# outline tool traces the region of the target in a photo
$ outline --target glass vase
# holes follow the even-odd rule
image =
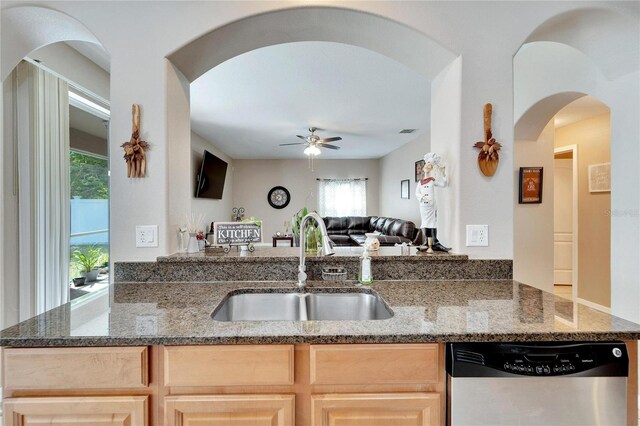
[[[198,243],[196,237],[196,233],[190,233],[187,248],[187,253],[198,253],[199,251]]]
[[[305,252],[308,253],[316,253],[318,248],[318,241],[317,234],[315,226],[310,226],[306,229]]]

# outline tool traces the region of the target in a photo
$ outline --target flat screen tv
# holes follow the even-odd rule
[[[227,168],[228,164],[223,160],[205,150],[199,174],[197,175],[195,197],[200,198],[222,199],[223,192]]]

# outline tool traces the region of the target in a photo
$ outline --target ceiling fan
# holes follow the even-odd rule
[[[288,143],[280,144],[280,146],[297,145],[306,145],[304,153],[308,155],[319,155],[320,153],[319,148],[325,148],[337,150],[341,148],[334,145],[330,145],[329,142],[333,142],[338,141],[343,139],[337,135],[337,137],[321,138],[314,133],[318,130],[316,127],[309,127],[310,136],[295,135],[299,138],[304,140],[306,142],[292,143]]]

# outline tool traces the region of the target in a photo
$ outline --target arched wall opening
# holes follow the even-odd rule
[[[638,25],[637,21],[616,11],[604,11],[597,9],[581,9],[559,15],[538,26],[514,57],[514,111],[515,135],[514,158],[525,157],[529,146],[534,154],[539,152],[546,142],[547,150],[552,146],[554,130],[549,121],[562,107],[588,93],[610,107],[611,177],[611,207],[609,212],[601,211],[603,215],[610,214],[611,250],[611,313],[636,321],[640,318],[637,307],[640,302],[640,288],[637,281],[640,271],[637,260],[640,256],[636,241],[640,238],[640,232],[637,213],[640,200],[636,189],[640,181],[635,171],[640,166],[639,129],[631,117],[640,113],[638,98],[640,93],[638,62],[639,53],[638,44],[628,40],[636,40]],[[528,274],[523,272],[522,263],[527,253],[527,239],[521,230],[527,214],[523,214],[522,207],[516,204],[514,212],[514,279],[524,279],[530,276],[536,266],[546,265],[541,276],[529,283],[550,291],[553,278],[548,265],[553,264],[550,251],[537,253]],[[552,231],[541,226],[542,232],[537,236],[548,247],[552,246]],[[595,42],[591,36],[597,26],[599,34],[612,34]],[[619,41],[623,53],[619,54],[611,47],[615,40]],[[540,205],[536,207],[542,215],[548,214],[544,206]],[[514,171],[516,177],[520,165],[516,159]],[[545,173],[544,185],[546,190],[550,181]],[[539,216],[528,211],[530,218]],[[610,63],[617,64],[614,71]]]
[[[42,303],[57,303],[59,289],[44,282],[45,288],[37,288],[31,272],[33,268],[24,267],[34,262],[33,250],[23,244],[19,245],[21,234],[31,219],[23,215],[26,203],[20,203],[18,190],[8,188],[29,188],[29,183],[22,182],[18,185],[18,162],[12,153],[18,152],[18,141],[24,140],[25,136],[18,137],[15,124],[24,110],[15,108],[17,96],[17,84],[13,72],[22,60],[35,52],[43,52],[51,47],[66,49],[80,61],[73,64],[91,64],[85,70],[98,67],[69,46],[62,46],[67,42],[75,42],[79,45],[87,44],[107,58],[108,53],[96,36],[81,22],[61,12],[43,7],[18,6],[3,9],[1,17],[2,44],[0,77],[4,88],[0,96],[0,110],[2,118],[2,147],[0,184],[3,188],[0,233],[2,260],[0,264],[0,274],[3,286],[0,290],[0,324],[3,328],[35,314]],[[106,72],[94,81],[96,87],[91,87],[90,78],[76,80],[80,73],[74,74],[73,65],[63,63],[65,59],[55,58],[56,66],[47,67],[66,81],[75,83],[74,87],[97,94],[99,98],[109,100],[109,77]],[[39,235],[32,245],[42,245],[55,239],[48,235]],[[105,295],[104,307],[108,307],[108,295]],[[20,176],[28,176],[28,172],[21,172]],[[73,71],[66,74],[61,68]],[[68,285],[63,284],[62,288],[68,290]],[[38,285],[42,286],[44,281],[40,280]],[[24,171],[24,161],[20,167]],[[20,121],[26,122],[23,116]]]
[[[181,207],[169,211],[169,222],[177,226],[182,218],[189,215],[190,197],[183,189],[191,186],[192,174],[186,173],[191,167],[190,146],[189,84],[212,68],[229,59],[255,49],[279,44],[306,41],[325,41],[347,44],[374,51],[397,61],[417,72],[432,82],[442,73],[451,72],[447,68],[457,56],[425,35],[402,24],[371,14],[347,9],[328,7],[303,7],[276,11],[248,17],[208,32],[167,56],[168,95],[167,136],[173,143],[169,148],[169,205]],[[433,90],[438,94],[431,99],[432,106],[441,102],[447,104],[439,111],[459,110],[459,105],[450,105],[450,100],[441,91]],[[439,131],[433,127],[457,127],[452,121],[460,118],[459,113],[449,115],[448,120],[432,121],[431,133]],[[455,197],[442,203],[452,203]],[[175,236],[169,235],[170,240],[175,241]],[[456,170],[453,163],[449,170]],[[454,156],[450,161],[458,161]]]
[[[610,109],[593,97],[571,92],[553,95],[539,101],[516,123],[514,159],[515,170],[521,167],[543,167],[543,196],[540,204],[516,204],[514,214],[514,279],[529,283],[550,292],[554,292],[554,284],[565,285],[555,289],[568,292],[570,299],[608,310],[610,306],[610,228],[611,190],[601,192],[596,188],[591,189],[589,184],[590,166],[602,166],[611,162]],[[535,125],[544,127],[538,135],[526,133]]]

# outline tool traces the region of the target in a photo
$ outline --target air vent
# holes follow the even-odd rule
[[[401,134],[408,134],[413,133],[418,129],[404,129],[399,132]]]
[[[471,363],[477,364],[484,365],[484,358],[482,354],[467,351],[459,350],[456,353],[456,361],[466,362]]]

